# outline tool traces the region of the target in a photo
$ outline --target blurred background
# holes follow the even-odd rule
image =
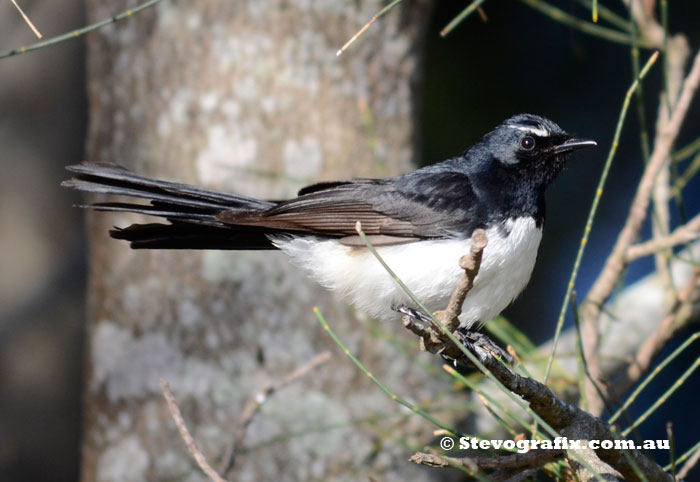
[[[28,54],[0,60],[0,187],[0,456],[0,480],[17,481],[37,480],[70,481],[78,478],[85,277],[87,249],[82,231],[82,213],[70,206],[81,201],[76,194],[59,188],[59,182],[66,177],[64,166],[82,161],[86,123],[84,43],[79,39]],[[506,117],[519,112],[532,112],[550,117],[567,130],[598,141],[600,148],[581,151],[549,192],[547,225],[534,276],[526,292],[504,314],[538,343],[550,339],[595,187],[612,138],[622,100],[632,78],[629,48],[582,34],[553,21],[518,2],[499,2],[498,6],[486,4],[487,22],[475,15],[444,39],[438,33],[465,6],[467,2],[437,2],[428,34],[421,115],[421,149],[415,163],[428,164],[458,154]],[[576,288],[585,294],[598,272],[627,213],[628,205],[642,170],[636,113],[631,109]],[[79,1],[45,2],[25,0],[21,5],[45,36],[50,37],[85,25],[83,7]],[[696,373],[645,426],[645,436],[665,439],[665,421],[688,406],[697,407],[700,377]],[[670,32],[685,32],[694,53],[700,45],[700,1],[682,0],[670,5]],[[0,3],[0,51],[30,44],[36,40],[9,1]],[[657,65],[645,82],[648,127],[652,130],[662,75]],[[674,432],[679,453],[698,441],[700,417],[688,417]],[[700,102],[696,99],[677,146],[682,146],[698,137],[700,130]],[[700,211],[700,183],[696,180],[686,190],[685,209],[690,214]],[[651,258],[632,264],[627,279],[632,282],[653,270]],[[673,362],[677,372],[686,369],[698,354],[697,347]],[[557,2],[560,7],[583,17],[589,14],[576,1]],[[620,2],[605,2],[625,16]],[[667,388],[662,382],[646,393],[653,394]],[[647,407],[651,398],[634,406]],[[642,51],[643,62],[651,52]],[[380,19],[372,28],[382,28]],[[682,342],[689,331],[678,336]]]
[[[0,61],[0,144],[2,148],[0,186],[0,274],[0,480],[19,481],[45,480],[70,481],[78,478],[83,325],[86,249],[81,224],[82,213],[70,206],[79,200],[74,194],[58,187],[58,182],[65,176],[63,166],[79,161],[83,154],[86,120],[84,44],[79,40],[26,55]],[[81,26],[84,22],[82,3],[74,0],[57,2],[20,2],[29,16],[47,38]],[[0,2],[0,51],[36,42],[34,36],[10,2]]]

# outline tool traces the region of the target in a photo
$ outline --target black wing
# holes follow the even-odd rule
[[[355,235],[356,221],[361,222],[364,233],[371,235],[418,239],[451,237],[463,233],[471,233],[477,226],[474,220],[479,218],[479,202],[467,175],[455,172],[418,172],[388,180],[365,180],[332,184],[328,188],[313,189],[296,198],[281,202],[268,210],[252,213],[243,213],[239,211],[224,211],[217,216],[218,221],[233,226],[250,226],[284,232],[308,233],[342,237]]]

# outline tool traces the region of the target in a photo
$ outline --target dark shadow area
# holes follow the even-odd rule
[[[0,61],[0,142],[3,154],[0,158],[0,219],[3,225],[0,240],[0,410],[0,481],[78,481],[81,409],[86,246],[82,226],[82,213],[69,207],[81,199],[76,194],[59,188],[58,183],[65,175],[64,166],[82,160],[86,125],[85,73],[83,40],[76,40],[53,47]],[[84,25],[82,2],[22,2],[25,11],[47,38]],[[37,40],[9,1],[0,6],[0,51],[33,43]]]

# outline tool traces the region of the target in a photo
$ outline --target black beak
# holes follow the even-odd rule
[[[555,154],[570,152],[583,148],[588,147],[597,146],[597,142],[593,140],[589,140],[574,138],[570,138],[563,143],[552,148],[552,152]]]

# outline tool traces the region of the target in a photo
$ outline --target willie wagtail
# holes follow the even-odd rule
[[[387,317],[393,307],[410,301],[373,256],[354,230],[357,221],[389,266],[431,311],[444,308],[462,273],[458,263],[461,256],[469,252],[471,234],[477,229],[485,229],[489,241],[476,280],[463,305],[459,328],[468,329],[498,315],[526,286],[534,266],[545,217],[545,190],[563,168],[572,151],[597,144],[592,140],[577,139],[546,118],[524,113],[508,119],[459,156],[394,178],[323,182],[300,189],[297,197],[283,201],[268,201],[187,185],[144,178],[115,165],[84,164],[68,167],[75,176],[62,185],[83,191],[145,199],[150,203],[99,202],[90,206],[98,210],[135,212],[165,218],[169,223],[136,224],[110,231],[111,237],[129,241],[132,248],[161,249],[222,249],[243,250],[280,249],[298,265],[307,269],[320,284],[349,298],[357,307],[375,317]]]

